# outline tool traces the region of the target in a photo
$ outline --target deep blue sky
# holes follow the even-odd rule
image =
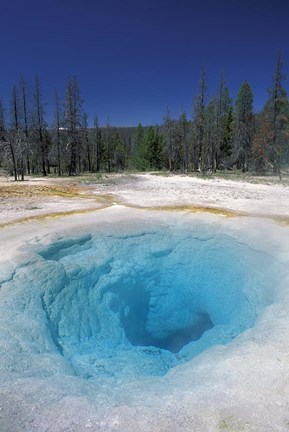
[[[104,125],[108,116],[113,125],[135,125],[140,121],[144,124],[160,123],[167,106],[171,107],[172,115],[178,116],[182,105],[190,118],[192,111],[192,103],[198,87],[201,66],[206,65],[210,95],[215,92],[222,71],[231,94],[234,98],[243,80],[248,80],[255,94],[255,109],[259,110],[265,100],[272,78],[278,50],[282,49],[285,72],[289,71],[289,0],[282,0],[142,0],[1,0],[1,10],[0,39],[1,43],[0,96],[9,101],[12,85],[18,82],[20,74],[24,74],[27,82],[32,85],[36,72],[39,76],[47,105],[46,109],[49,117],[54,88],[63,94],[68,76],[77,75],[85,107],[92,121],[94,113],[98,113],[100,121]]]

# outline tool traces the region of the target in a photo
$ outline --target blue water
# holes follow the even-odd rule
[[[93,233],[77,238],[62,239],[46,248],[38,250],[39,261],[43,268],[39,274],[43,279],[43,271],[49,282],[41,294],[41,302],[50,334],[59,353],[69,362],[76,374],[85,378],[94,378],[100,376],[165,375],[169,369],[189,360],[214,345],[228,343],[245,330],[253,326],[260,310],[271,301],[266,288],[272,281],[264,280],[263,269],[271,265],[271,258],[261,251],[255,250],[222,232],[215,233],[213,227],[183,229],[162,226],[148,230],[108,234]]]

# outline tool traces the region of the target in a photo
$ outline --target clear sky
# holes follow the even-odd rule
[[[222,71],[233,98],[244,79],[249,81],[255,96],[255,109],[259,109],[264,102],[271,82],[278,50],[282,49],[285,71],[289,71],[289,0],[281,0],[118,0],[0,0],[0,10],[1,17],[0,32],[1,47],[0,68],[0,96],[8,102],[13,84],[17,83],[21,74],[25,76],[27,82],[31,85],[37,72],[42,84],[48,116],[51,111],[51,104],[55,87],[63,95],[68,76],[77,76],[85,106],[92,120],[94,114],[98,114],[101,124],[105,124],[108,117],[113,125],[136,125],[140,120],[144,125],[161,123],[166,107],[170,107],[173,115],[178,116],[182,106],[191,118],[193,100],[198,88],[201,66],[206,65],[210,95],[215,92]]]

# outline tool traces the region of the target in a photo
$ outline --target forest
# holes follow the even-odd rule
[[[213,173],[219,170],[238,170],[255,174],[275,174],[281,179],[283,173],[288,174],[289,158],[289,103],[284,84],[285,78],[281,53],[279,53],[266,103],[260,112],[254,112],[254,95],[249,83],[245,80],[241,85],[234,103],[222,75],[219,81],[218,89],[213,97],[208,98],[206,71],[202,68],[198,91],[193,101],[193,115],[189,117],[183,110],[177,119],[172,117],[168,108],[164,114],[162,125],[144,126],[140,123],[133,127],[123,128],[113,127],[108,120],[106,127],[100,127],[97,116],[94,117],[93,126],[89,125],[88,114],[85,109],[76,77],[68,78],[64,100],[55,91],[54,100],[54,118],[50,125],[46,120],[45,107],[40,81],[37,75],[31,91],[22,75],[18,84],[13,86],[11,100],[7,103],[0,99],[0,167],[16,180],[24,180],[26,175],[36,174],[45,176],[49,174],[70,176],[88,172],[106,172],[160,170],[183,173],[196,172],[204,174]]]

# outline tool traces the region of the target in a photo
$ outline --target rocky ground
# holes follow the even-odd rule
[[[244,179],[232,176],[227,178],[172,175],[157,175],[146,173],[144,174],[126,174],[94,175],[69,178],[59,178],[29,177],[23,182],[15,182],[10,178],[0,176],[0,226],[47,215],[59,215],[94,210],[116,204],[132,207],[151,208],[176,208],[192,210],[218,211],[280,218],[285,222],[289,216],[289,183],[286,177],[281,183],[274,178],[249,178]]]
[[[133,174],[92,175],[72,178],[29,178],[23,182],[14,182],[11,178],[0,177],[0,322],[0,430],[7,432],[80,432],[87,430],[98,432],[131,432],[137,430],[141,432],[215,432],[219,431],[278,432],[288,431],[289,419],[289,333],[288,262],[289,188],[288,179],[240,177],[204,177],[145,173]],[[255,283],[255,278],[248,278],[246,287],[266,296],[266,304],[260,303],[258,318],[252,328],[248,329],[227,345],[218,345],[160,378],[153,377],[115,383],[101,378],[97,383],[72,375],[55,347],[50,348],[51,339],[39,297],[39,292],[47,286],[54,290],[63,275],[58,273],[59,263],[55,262],[55,275],[51,262],[36,254],[37,250],[69,236],[76,237],[90,231],[143,229],[154,221],[170,224],[175,230],[175,224],[212,224],[222,233],[232,235],[240,246],[265,259],[260,272],[249,259],[249,269],[256,271],[262,282]],[[169,238],[163,237],[164,245],[156,245],[165,249]],[[77,276],[79,269],[74,273],[67,263],[72,278]],[[244,257],[238,255],[237,263],[244,263]],[[226,218],[222,216],[250,216]],[[167,212],[161,210],[185,210]]]

